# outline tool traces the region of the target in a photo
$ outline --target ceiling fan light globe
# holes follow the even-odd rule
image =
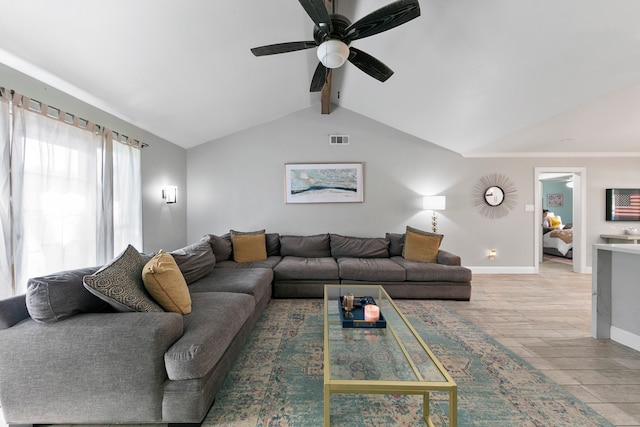
[[[345,63],[349,56],[349,48],[343,41],[331,39],[324,42],[317,47],[317,56],[321,63],[327,68],[338,68]]]

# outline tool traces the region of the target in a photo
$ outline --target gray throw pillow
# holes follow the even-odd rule
[[[84,287],[90,292],[105,301],[116,310],[122,312],[165,312],[148,294],[144,286],[142,278],[142,271],[146,262],[138,251],[133,246],[128,245],[127,249],[95,273],[84,277]]]
[[[329,233],[309,236],[280,236],[280,252],[282,256],[294,256],[306,258],[310,258],[331,257],[330,238]]]
[[[231,237],[229,233],[222,236],[220,236],[209,234],[204,235],[202,239],[208,241],[211,246],[215,256],[216,262],[220,262],[230,260],[232,253],[232,246]]]
[[[27,285],[26,302],[30,317],[39,322],[56,322],[80,313],[103,311],[109,305],[83,287],[83,277],[95,273],[100,267],[89,267],[59,272],[45,276],[28,279]]]
[[[389,243],[389,251],[390,257],[397,256],[402,256],[404,244],[405,237],[405,233],[386,233],[385,238]]]
[[[268,233],[265,235],[266,243],[267,256],[280,256],[280,237],[278,233]]]
[[[212,248],[208,241],[202,240],[201,241],[177,250],[170,252],[179,268],[185,280],[188,285],[205,276],[212,272],[215,266],[216,259]]]

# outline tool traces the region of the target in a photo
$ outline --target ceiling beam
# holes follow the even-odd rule
[[[330,103],[331,91],[332,73],[332,69],[328,69],[325,83],[321,91],[321,114],[330,114]]]

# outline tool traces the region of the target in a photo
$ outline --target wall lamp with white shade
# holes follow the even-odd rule
[[[432,231],[437,233],[437,220],[436,211],[441,210],[445,210],[446,206],[446,196],[423,196],[423,209],[433,211],[432,218]]]
[[[177,186],[167,186],[162,189],[162,199],[168,204],[172,204],[177,202],[177,190],[178,190]]]

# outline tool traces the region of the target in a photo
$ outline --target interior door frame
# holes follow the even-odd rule
[[[586,260],[586,231],[587,171],[586,167],[580,167],[565,166],[561,167],[534,167],[534,211],[537,215],[534,215],[534,272],[538,274],[541,260],[542,246],[541,248],[542,237],[541,216],[537,214],[542,213],[542,183],[540,179],[541,174],[548,173],[572,173],[574,176],[573,199],[573,271],[577,273],[585,274],[589,273],[587,269]]]

